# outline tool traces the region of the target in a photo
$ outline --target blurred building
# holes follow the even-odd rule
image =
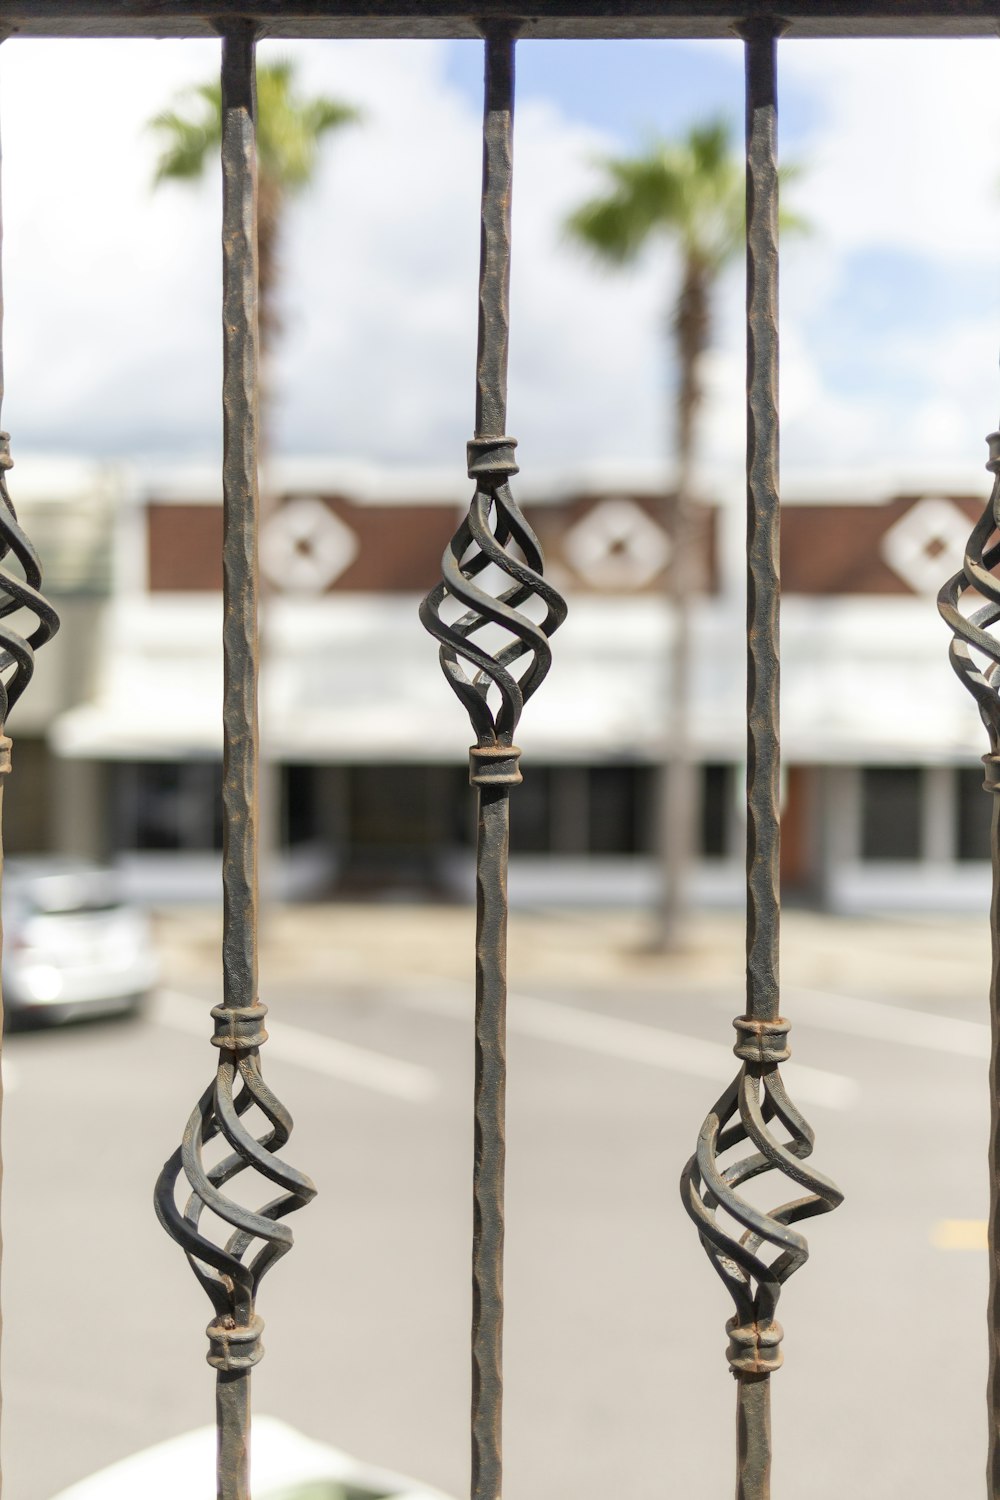
[[[3,831],[5,845],[12,853],[60,848],[61,827],[69,790],[48,739],[53,726],[70,707],[91,699],[98,690],[99,670],[96,648],[118,571],[113,553],[126,493],[126,475],[116,466],[71,460],[36,458],[23,466],[18,462],[9,483],[19,517],[43,560],[46,592],[60,612],[61,630],[37,655],[35,680],[11,714],[8,730],[14,741],[14,774],[5,789]]]
[[[462,886],[471,872],[472,808],[466,777],[467,718],[446,686],[415,612],[470,495],[465,476],[316,463],[280,465],[275,474],[276,501],[261,531],[261,565],[266,584],[262,691],[267,805],[286,889]],[[937,587],[960,563],[965,538],[984,501],[969,494],[916,494],[784,499],[782,742],[786,769],[782,870],[787,893],[839,909],[960,907],[981,900],[988,887],[988,799],[981,791],[981,726],[946,664],[947,635],[933,607]],[[221,503],[217,477],[205,470],[83,471],[34,482],[24,511],[47,566],[48,586],[64,616],[63,631],[13,722],[17,775],[8,798],[10,847],[58,845],[121,861],[156,890],[212,888],[220,843]],[[570,597],[571,615],[555,641],[552,674],[522,720],[524,784],[512,800],[513,898],[639,902],[652,896],[655,766],[669,744],[667,663],[670,620],[664,597],[669,501],[611,474],[545,484],[521,475],[516,493],[542,540],[551,577]],[[696,895],[705,902],[739,900],[743,863],[744,643],[742,495],[701,511],[693,738],[701,769]]]

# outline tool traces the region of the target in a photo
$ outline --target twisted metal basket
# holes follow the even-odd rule
[[[513,458],[514,439],[475,439],[469,443],[469,476],[477,483],[470,509],[442,557],[442,580],[421,604],[420,619],[440,645],[439,657],[446,679],[467,710],[480,747],[511,745],[524,705],[542,683],[551,665],[550,636],[566,618],[567,606],[560,594],[543,576],[543,560],[539,542],[512,495],[508,481],[518,470]],[[495,593],[489,592],[478,580],[492,564],[511,584]],[[502,628],[507,642],[492,651],[475,636],[490,626]],[[450,623],[441,611],[449,596],[465,607],[465,612]],[[544,605],[544,618],[535,622],[523,607],[535,598]],[[521,662],[519,674],[511,670]]]
[[[154,1200],[157,1215],[166,1232],[182,1247],[196,1276],[210,1298],[216,1317],[207,1330],[210,1343],[208,1362],[219,1370],[246,1368],[256,1363],[264,1352],[259,1338],[263,1325],[255,1310],[256,1295],[265,1272],[292,1247],[292,1229],[280,1221],[316,1196],[312,1181],[276,1155],[289,1139],[292,1117],[263,1080],[258,1049],[267,1036],[263,1023],[267,1007],[259,1004],[247,1007],[214,1006],[215,1033],[211,1041],[220,1049],[217,1075],[188,1120],[181,1146],[167,1161],[157,1181]],[[257,1210],[247,1209],[222,1190],[248,1169],[279,1186],[281,1192]],[[221,1246],[203,1232],[200,1221],[206,1208],[234,1229]],[[221,1135],[233,1150],[210,1168],[204,1164],[204,1147]],[[272,1128],[258,1137],[247,1129],[241,1118],[256,1105]],[[182,1173],[191,1192],[182,1211],[178,1206],[176,1192]]]
[[[792,1225],[832,1210],[842,1202],[843,1194],[827,1177],[803,1163],[813,1150],[814,1132],[787,1094],[777,1065],[790,1055],[785,1041],[788,1022],[754,1022],[740,1016],[734,1023],[741,1035],[735,1050],[744,1060],[743,1068],[706,1118],[699,1134],[697,1149],[681,1176],[682,1199],[712,1264],[732,1296],[737,1313],[726,1325],[730,1340],[728,1359],[734,1373],[762,1375],[780,1367],[782,1329],[774,1318],[782,1285],[808,1259],[808,1242]],[[739,1191],[746,1184],[772,1170],[805,1190],[804,1194],[766,1212],[752,1205]],[[754,1149],[726,1166],[720,1165],[721,1156],[747,1143]],[[786,1129],[790,1140],[781,1143],[769,1127],[775,1119]],[[740,1234],[718,1220],[720,1210],[744,1230]]]
[[[938,596],[938,609],[953,634],[949,649],[949,660],[960,680],[975,699],[989,736],[992,756],[1000,755],[1000,639],[989,631],[1000,619],[1000,581],[994,572],[1000,562],[1000,431],[993,431],[987,438],[990,456],[986,467],[995,476],[990,498],[967,543],[963,566],[943,587]],[[968,597],[984,601],[965,615],[961,608],[962,600]]]
[[[58,615],[41,593],[42,572],[39,557],[32,543],[18,523],[15,509],[8,492],[5,473],[13,466],[8,432],[0,432],[0,562],[14,558],[23,571],[23,578],[0,566],[0,729],[5,724],[9,713],[28,686],[34,671],[34,652],[55,634],[59,626]],[[27,608],[39,622],[27,636],[14,627],[10,617]]]

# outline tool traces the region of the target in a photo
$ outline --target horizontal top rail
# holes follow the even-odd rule
[[[1000,27],[1000,6],[996,0],[878,0],[874,4],[859,0],[750,0],[737,9],[727,0],[569,0],[538,0],[527,15],[523,0],[478,0],[467,9],[450,0],[256,0],[61,0],[0,0],[0,36],[154,37],[215,35],[228,19],[256,19],[264,37],[471,37],[480,35],[483,22],[517,22],[523,38],[619,38],[623,37],[702,38],[732,36],[735,24],[779,14],[787,24],[786,35],[802,37],[927,37],[996,35]]]

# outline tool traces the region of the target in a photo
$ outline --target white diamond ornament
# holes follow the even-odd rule
[[[915,593],[936,596],[942,578],[962,570],[970,523],[968,517],[952,501],[938,497],[927,497],[915,502],[884,535],[880,549],[884,561]]]
[[[268,521],[262,530],[260,541],[261,568],[270,582],[285,593],[318,594],[325,592],[346,570],[358,555],[359,545],[356,533],[319,497],[299,497],[285,503]]]
[[[669,560],[671,549],[670,541],[663,529],[634,501],[626,497],[611,497],[600,502],[569,530],[564,541],[564,555],[579,576],[594,587],[618,590],[639,589],[652,582]]]

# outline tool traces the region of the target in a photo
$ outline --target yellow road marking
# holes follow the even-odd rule
[[[931,1233],[931,1242],[937,1248],[945,1250],[986,1250],[988,1245],[987,1234],[987,1222],[983,1220],[972,1220],[950,1219],[936,1222]]]

